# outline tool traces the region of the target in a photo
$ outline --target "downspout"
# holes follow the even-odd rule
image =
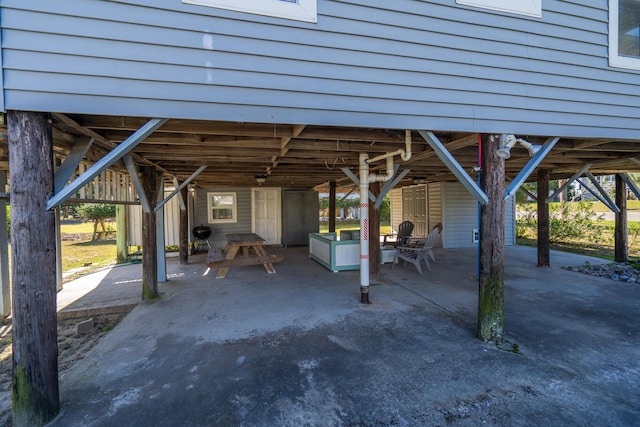
[[[370,303],[369,298],[369,225],[368,219],[369,215],[369,183],[376,182],[385,182],[391,180],[394,174],[393,159],[394,155],[399,155],[402,160],[407,162],[411,157],[411,130],[405,130],[405,145],[406,149],[400,149],[394,152],[384,154],[370,159],[367,153],[360,153],[359,160],[360,188],[360,281],[361,303],[367,304]],[[369,174],[369,164],[381,160],[386,160],[386,174],[382,175],[373,174]]]

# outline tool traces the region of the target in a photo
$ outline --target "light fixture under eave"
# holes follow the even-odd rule
[[[256,174],[255,179],[258,184],[262,184],[266,182],[267,175],[257,175]]]
[[[542,146],[537,144],[533,144],[521,138],[517,138],[513,135],[505,135],[501,138],[502,140],[502,146],[497,150],[496,154],[501,158],[505,159],[509,159],[511,155],[510,151],[516,143],[518,143],[528,150],[530,157],[532,157],[539,152]]]
[[[527,149],[530,156],[531,157],[532,157],[539,152],[542,147],[541,145],[531,143],[525,140],[520,139],[518,141],[523,147]]]
[[[517,141],[514,135],[506,135],[501,138],[502,142],[502,146],[498,149],[496,154],[503,159],[509,159],[511,155],[510,152],[511,148],[515,145]]]

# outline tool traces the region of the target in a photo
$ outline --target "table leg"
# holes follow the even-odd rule
[[[239,247],[234,245],[235,246],[228,247],[230,246],[227,246],[226,251],[227,253],[225,257],[225,260],[233,260],[237,254],[239,249]],[[229,269],[228,267],[222,267],[224,268],[220,268],[217,274],[216,278],[225,278],[227,273]]]
[[[266,257],[268,256],[262,245],[254,245],[253,247],[255,251],[258,255],[260,257]],[[273,263],[268,262],[263,264],[267,272],[271,274],[272,273],[276,273],[276,271],[272,264]]]

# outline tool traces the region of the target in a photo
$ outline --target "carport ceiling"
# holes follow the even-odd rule
[[[371,157],[404,148],[404,130],[317,126],[308,125],[241,123],[171,119],[134,149],[134,159],[140,164],[153,164],[180,180],[187,179],[201,164],[209,167],[196,178],[197,186],[256,186],[256,175],[266,175],[265,186],[324,189],[330,180],[336,180],[339,187],[347,188],[353,185],[340,169],[346,167],[357,173],[358,153],[367,152]],[[622,171],[640,171],[640,164],[633,158],[640,158],[639,141],[571,139],[561,139],[539,167],[551,169],[551,178],[568,178],[587,163],[594,163],[590,171],[594,174],[607,174]],[[147,122],[148,118],[86,115],[53,114],[54,140],[57,151],[63,154],[69,151],[77,136],[93,136],[96,140],[88,159],[95,160],[121,142]],[[428,181],[454,181],[455,177],[437,157],[432,149],[417,132],[413,132],[412,158],[405,163],[396,158],[402,169],[409,168],[411,172],[400,185],[410,185],[415,177],[424,177]],[[434,131],[440,140],[463,167],[474,177],[473,167],[478,163],[478,134]],[[520,147],[515,147],[505,165],[508,179],[515,177],[529,159],[527,151]],[[522,136],[532,142],[544,143],[546,136]],[[6,157],[6,145],[0,149],[0,156]],[[371,166],[379,169],[385,162]]]

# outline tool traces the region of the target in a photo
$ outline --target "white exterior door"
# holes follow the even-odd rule
[[[252,188],[252,231],[266,240],[265,244],[270,244],[277,245],[281,244],[281,192],[279,188]]]

